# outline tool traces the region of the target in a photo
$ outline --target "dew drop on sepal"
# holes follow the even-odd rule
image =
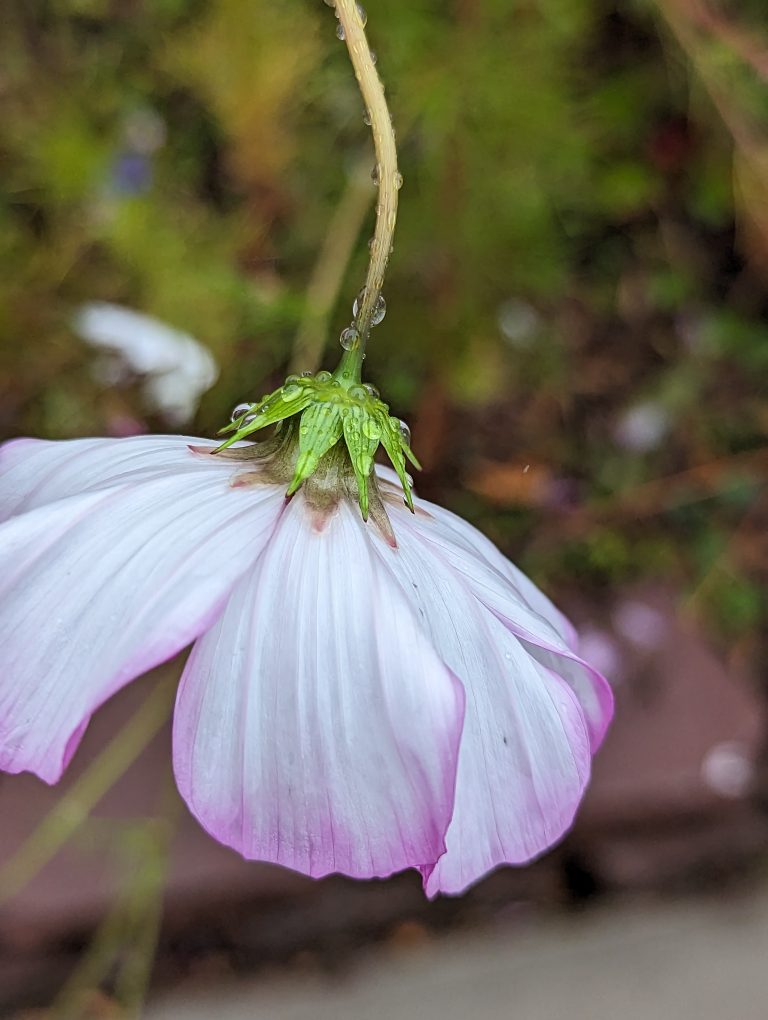
[[[231,421],[235,421],[243,416],[253,406],[252,403],[241,403],[236,405],[231,414]]]

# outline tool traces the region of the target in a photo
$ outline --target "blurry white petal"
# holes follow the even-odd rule
[[[182,424],[193,417],[201,396],[216,380],[219,371],[210,352],[192,337],[149,316],[108,303],[90,303],[81,308],[75,318],[75,329],[88,343],[97,348],[117,353],[135,374],[148,376],[145,391],[153,409],[173,424]]]

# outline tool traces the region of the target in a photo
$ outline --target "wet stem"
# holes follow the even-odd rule
[[[363,20],[355,0],[336,0],[335,7],[371,125],[375,149],[379,193],[376,214],[376,223],[365,287],[359,303],[354,324],[360,338],[359,354],[362,359],[370,330],[372,317],[380,296],[392,244],[397,215],[398,191],[402,181],[398,169],[395,136],[384,92],[365,33]]]

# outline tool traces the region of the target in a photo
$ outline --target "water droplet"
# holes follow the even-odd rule
[[[366,110],[363,117],[363,121],[366,126],[371,126],[372,121],[369,112]]]
[[[374,184],[378,186],[380,182],[380,171],[377,163],[373,168],[371,172],[371,178]]]
[[[400,172],[396,172],[394,178],[395,187],[399,190],[403,184],[403,176]]]
[[[351,387],[348,392],[350,397],[357,400],[361,400],[365,401],[368,397],[368,393],[364,386],[360,385],[356,385]]]
[[[357,11],[362,23],[363,27],[365,27],[367,23],[367,13],[364,8],[361,4],[356,4]]]
[[[379,399],[380,395],[380,392],[374,385],[366,383],[367,384],[363,384],[365,389],[369,395],[375,399]]]
[[[300,382],[300,378],[297,374],[292,374],[287,376],[284,383],[284,386],[289,386],[294,385]]]
[[[359,335],[356,329],[352,325],[342,330],[339,339],[341,347],[345,350],[350,350],[359,342]]]
[[[362,431],[366,438],[373,440],[380,438],[381,434],[380,428],[376,422],[369,418],[368,418],[363,422]]]
[[[253,405],[252,403],[241,403],[236,405],[231,414],[231,421],[235,421],[243,416],[247,412],[250,410]]]
[[[288,383],[287,380],[282,389],[282,395],[285,400],[290,400],[298,396],[301,392],[302,388],[298,381],[295,383]]]
[[[411,431],[407,423],[401,420],[399,423],[399,429],[400,435],[402,440],[405,444],[410,446],[411,440]]]
[[[386,314],[386,302],[383,295],[379,295],[371,315],[370,325],[375,326],[381,323]],[[353,306],[353,316],[357,317],[360,308],[365,296],[366,289],[364,286],[355,299]]]
[[[370,54],[371,60],[374,65],[376,65],[377,61],[377,54],[372,50],[371,49]]]
[[[344,41],[346,37],[344,27],[340,21],[336,28],[336,36],[340,41]]]
[[[333,378],[330,372],[324,370],[319,372],[315,376],[315,380],[320,383],[327,383]]]
[[[386,312],[386,302],[382,294],[378,296],[371,318],[371,325],[375,326],[381,323],[385,316]]]
[[[368,241],[368,246],[369,250],[372,250],[375,244],[375,237],[371,237]]]
[[[336,4],[336,0],[324,0],[324,3],[328,6],[332,8],[335,8]]]

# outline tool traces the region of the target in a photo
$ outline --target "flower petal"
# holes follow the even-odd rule
[[[439,527],[441,533],[452,540],[455,545],[460,546],[479,557],[506,579],[521,599],[554,629],[566,645],[575,648],[577,640],[576,632],[570,621],[558,610],[547,596],[481,532],[458,516],[439,506],[422,501],[423,505]]]
[[[235,471],[232,461],[192,454],[189,445],[217,447],[217,443],[194,438],[169,435],[143,435],[117,439],[95,438],[64,441],[50,441],[26,438],[13,440],[0,446],[0,520],[62,498],[130,482],[145,481],[166,476],[170,472],[228,479]]]
[[[402,585],[415,609],[420,613],[443,660],[462,681],[466,691],[466,713],[460,751],[454,814],[446,838],[447,851],[434,866],[423,869],[427,895],[460,893],[490,869],[501,863],[519,864],[531,860],[557,841],[570,825],[590,774],[589,740],[581,707],[566,682],[537,662],[511,630],[472,593],[465,578],[412,529],[402,526],[405,515],[392,515],[399,548],[382,550],[382,558]]]
[[[275,487],[231,488],[215,468],[211,473],[182,473],[66,498],[14,517],[0,527],[0,768],[13,772],[31,770],[50,783],[58,780],[94,709],[125,683],[180,651],[212,623],[236,579],[257,558],[285,502]]]
[[[585,714],[593,753],[601,744],[613,714],[613,694],[605,678],[574,652],[575,636],[565,640],[561,616],[545,596],[486,539],[467,523],[438,507],[420,500],[418,513],[414,515],[404,512],[399,503],[391,517],[398,538],[403,528],[422,540],[462,578],[479,601],[494,613],[522,642],[532,656],[567,682],[575,693]]]
[[[255,570],[240,581],[218,623],[194,646],[180,687],[174,728],[174,765],[179,789],[206,830],[247,857],[275,862],[316,877],[337,871],[356,877],[383,876],[402,869],[434,862],[444,850],[444,835],[452,813],[456,765],[463,715],[463,688],[434,651],[397,586],[381,566],[373,550],[375,531],[363,523],[357,509],[343,502],[319,531],[301,492],[293,500]]]

